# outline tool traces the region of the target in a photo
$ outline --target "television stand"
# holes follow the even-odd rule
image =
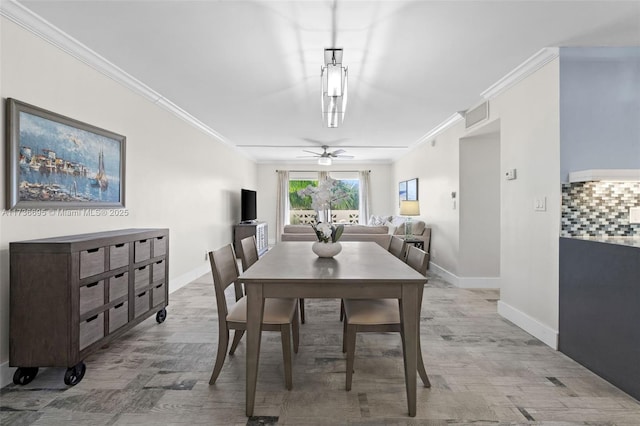
[[[268,248],[268,228],[266,222],[252,221],[252,223],[241,223],[234,226],[234,246],[237,256],[240,257],[242,248],[240,242],[243,239],[250,236],[255,236],[258,253],[258,255],[264,254]]]

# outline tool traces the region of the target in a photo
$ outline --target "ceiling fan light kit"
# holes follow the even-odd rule
[[[347,78],[348,72],[347,67],[342,66],[343,49],[333,48],[328,48],[324,50],[324,59],[325,65],[321,67],[321,97],[322,117],[328,128],[337,128],[343,121],[346,110],[347,98]]]
[[[332,163],[332,159],[329,157],[319,157],[318,160],[318,164],[321,165],[326,166],[330,166]]]

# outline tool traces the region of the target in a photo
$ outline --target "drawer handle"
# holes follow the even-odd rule
[[[138,298],[145,296],[146,294],[146,292],[144,292],[140,294],[136,297],[140,297]]]
[[[94,253],[99,251],[101,249],[99,248],[96,248],[92,249],[88,249],[87,252],[90,253]]]
[[[143,240],[139,240],[140,245],[141,244],[144,244],[148,241],[145,239]]]
[[[146,265],[137,269],[141,271],[145,269],[146,269],[147,266]]]
[[[90,284],[89,284],[85,287],[89,288],[97,286],[99,283],[100,282],[95,282]]]
[[[119,278],[123,277],[125,273],[122,273],[115,275],[114,278]]]
[[[116,244],[115,247],[118,248],[124,247],[125,243],[120,243],[122,244]]]
[[[159,240],[162,240],[164,237],[165,236],[161,236],[156,238]]]
[[[93,321],[97,319],[98,317],[98,315],[94,315],[93,317],[87,319],[86,322],[88,323]]]
[[[114,306],[114,310],[115,309],[121,308],[124,304],[124,302],[122,302]]]
[[[163,260],[159,260],[161,261],[156,262],[156,264],[160,264],[164,261]]]
[[[156,285],[155,288],[157,289],[163,286],[163,284],[158,284],[160,285]]]

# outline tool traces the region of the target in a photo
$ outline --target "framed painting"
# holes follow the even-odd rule
[[[417,178],[406,181],[407,185],[407,196],[406,200],[415,201],[419,200],[418,199],[418,179]]]
[[[125,137],[121,135],[12,99],[7,99],[7,208],[123,208],[125,200]]]

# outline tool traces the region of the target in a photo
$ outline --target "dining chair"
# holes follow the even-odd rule
[[[244,294],[243,288],[238,279],[239,273],[235,253],[231,244],[208,253],[213,276],[218,315],[219,340],[215,364],[209,383],[214,385],[219,375],[225,360],[229,339],[229,330],[235,330],[234,336],[229,355],[233,355],[246,329],[247,313],[247,298]],[[293,334],[293,344],[294,352],[298,353],[299,337],[298,312],[296,299],[265,298],[262,331],[279,331],[281,335],[285,377],[285,385],[288,390],[292,390],[292,375],[291,334]],[[228,308],[225,294],[225,290],[233,284],[234,286],[236,303]]]
[[[250,236],[241,240],[242,251],[241,254],[241,259],[243,270],[246,270],[257,261],[259,260],[259,258],[255,236]],[[301,323],[304,324],[305,320],[304,299],[299,299],[299,308]]]
[[[343,350],[347,355],[346,382],[346,391],[351,390],[355,355],[356,337],[357,332],[399,332],[404,342],[404,336],[401,325],[399,303],[398,299],[344,299],[344,310],[345,314],[343,344]],[[428,263],[428,253],[411,245],[407,253],[406,263],[422,275],[426,275]],[[424,365],[421,348],[419,326],[417,346],[418,355],[417,364],[418,372],[425,387],[431,387]],[[424,286],[420,285],[418,291],[418,317],[421,311]]]
[[[406,249],[406,242],[401,238],[394,236],[391,239],[389,247],[389,251],[397,257],[402,260],[404,260],[405,253]]]

